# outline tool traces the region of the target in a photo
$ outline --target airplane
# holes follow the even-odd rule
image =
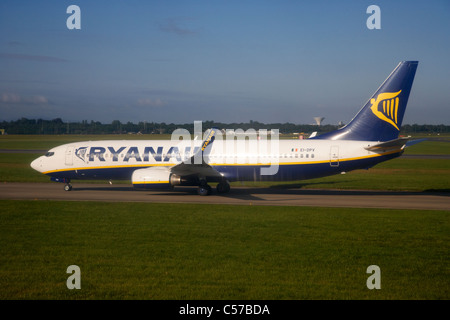
[[[197,193],[204,196],[212,193],[211,183],[217,183],[217,193],[230,192],[230,181],[283,181],[304,180],[338,174],[358,169],[368,169],[377,164],[400,156],[406,147],[415,142],[408,137],[398,137],[418,64],[418,61],[401,61],[349,123],[342,128],[303,140],[271,140],[269,145],[269,139],[245,139],[240,143],[231,143],[231,147],[224,147],[229,141],[219,140],[221,132],[218,128],[211,128],[204,133],[205,140],[193,141],[185,139],[159,140],[120,140],[88,141],[65,144],[51,149],[31,163],[32,168],[50,177],[52,181],[65,183],[64,189],[68,191],[72,190],[71,180],[79,179],[130,180],[135,188],[152,189],[171,189],[175,186],[198,186]]]

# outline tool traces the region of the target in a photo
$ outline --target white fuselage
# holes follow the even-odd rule
[[[387,150],[369,151],[365,148],[377,143],[372,141],[318,140],[310,140],[279,140],[275,143],[269,140],[239,141],[232,143],[225,141],[215,141],[206,160],[208,164],[220,172],[229,180],[255,180],[255,171],[251,168],[266,169],[263,175],[258,171],[260,177],[256,180],[292,180],[318,177],[370,166],[398,155],[402,150]],[[198,150],[199,146],[195,141],[147,140],[107,140],[103,141],[89,141],[66,144],[52,149],[45,155],[33,161],[31,165],[35,170],[51,176],[72,179],[93,179],[97,178],[114,179],[127,179],[131,177],[130,172],[140,168],[157,167],[170,167],[187,160]]]

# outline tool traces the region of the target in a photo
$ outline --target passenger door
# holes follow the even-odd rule
[[[74,147],[67,147],[65,154],[65,165],[73,165],[73,157]]]
[[[331,146],[330,149],[330,166],[334,167],[338,167],[339,165],[339,146]]]

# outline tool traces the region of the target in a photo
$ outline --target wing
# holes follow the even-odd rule
[[[208,181],[220,182],[224,180],[220,172],[213,168],[205,161],[208,157],[218,129],[213,128],[208,132],[207,137],[203,142],[201,148],[191,157],[172,167],[167,166],[161,167],[153,167],[138,169],[133,172],[132,179],[133,186],[138,188],[155,189],[161,189],[170,187],[176,185],[194,185],[206,187],[205,194],[209,193],[210,187],[206,185]]]
[[[206,139],[202,143],[201,147],[196,154],[182,162],[174,166],[170,169],[171,173],[175,174],[179,176],[196,176],[200,179],[204,179],[208,177],[223,177],[220,173],[209,165],[205,160],[208,156],[211,151],[212,145],[215,139],[215,135],[219,129],[213,127],[208,133]]]

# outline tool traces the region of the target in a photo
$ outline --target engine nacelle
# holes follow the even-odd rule
[[[171,178],[171,174],[168,168],[164,167],[155,167],[149,168],[135,170],[132,175],[132,182],[133,186],[137,188],[154,189],[168,189],[172,187]]]

